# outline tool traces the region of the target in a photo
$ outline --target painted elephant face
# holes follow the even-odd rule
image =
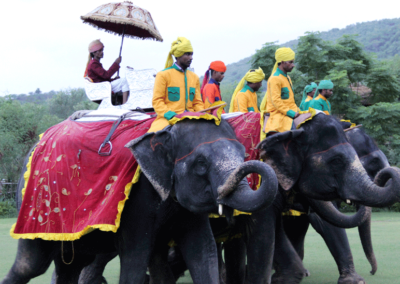
[[[296,184],[301,192],[308,197],[321,200],[332,200],[339,197],[344,200],[349,200],[369,206],[386,206],[395,202],[400,199],[400,171],[396,168],[386,168],[379,173],[376,181],[382,188],[372,182],[364,169],[356,152],[347,139],[338,121],[333,117],[319,114],[310,121],[304,124],[301,129],[282,133],[271,136],[260,143],[258,147],[262,149],[262,156],[272,168],[276,171],[279,182],[283,189],[289,190]],[[387,185],[386,183],[390,178],[393,182]]]
[[[224,119],[218,127],[213,121],[191,120],[187,119],[180,122],[169,130],[165,130],[154,133],[149,133],[129,143],[126,147],[130,147],[143,172],[160,195],[164,201],[171,192],[182,206],[195,213],[212,212],[217,210],[217,198],[220,203],[236,209],[247,211],[254,211],[254,204],[262,205],[272,201],[277,188],[277,183],[275,175],[270,167],[259,169],[257,165],[244,161],[245,149],[237,140],[233,130]],[[267,187],[266,182],[264,188],[264,197],[259,196],[259,202],[254,202],[254,193],[248,185],[244,186],[242,181],[248,172],[256,172],[264,175],[267,182],[272,183]],[[222,196],[218,189],[227,187],[226,182],[232,179],[233,174],[236,182],[230,184],[229,195],[225,190]],[[241,204],[244,208],[237,208]],[[236,200],[241,200],[240,204]],[[237,173],[238,169],[242,170]]]

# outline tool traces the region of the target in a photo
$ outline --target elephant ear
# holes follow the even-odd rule
[[[263,140],[257,145],[257,149],[261,149],[261,158],[274,169],[280,185],[285,190],[290,190],[294,185],[300,176],[303,158],[301,153],[299,150],[300,143],[299,138],[304,132],[303,128],[298,130],[288,131],[272,135]]]
[[[173,150],[173,138],[171,132],[167,130],[163,130],[155,133],[148,133],[138,138],[131,141],[124,146],[130,148],[133,154],[145,175],[164,201],[166,200],[172,188],[173,181],[172,176],[174,167]]]

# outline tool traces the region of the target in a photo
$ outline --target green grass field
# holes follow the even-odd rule
[[[351,229],[347,230],[352,249],[356,270],[361,276],[363,276],[368,284],[393,284],[400,283],[400,243],[399,239],[400,231],[400,213],[373,213],[373,218],[372,230],[373,242],[378,263],[378,270],[375,276],[370,275],[370,266],[363,253],[357,229]],[[305,256],[304,265],[311,272],[311,276],[305,279],[302,283],[311,284],[336,284],[339,276],[336,265],[325,244],[320,236],[310,227],[306,240]],[[13,218],[11,219],[0,219],[0,280],[4,277],[11,266],[15,258],[17,247],[17,241],[11,238],[9,234],[10,227],[17,220]],[[117,259],[107,265],[105,272],[105,276],[110,284],[118,283],[119,265],[119,260]],[[53,269],[53,265],[45,274],[29,282],[36,284],[50,283],[51,276]],[[190,276],[186,273],[187,276],[177,283],[192,283]]]

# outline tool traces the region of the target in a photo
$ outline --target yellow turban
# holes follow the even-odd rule
[[[241,80],[237,86],[232,96],[231,102],[230,105],[229,112],[233,112],[233,103],[236,97],[237,93],[239,93],[243,88],[246,81],[252,83],[257,83],[262,81],[265,77],[265,75],[261,68],[257,68],[259,69],[255,69],[249,70]]]
[[[172,54],[176,57],[180,57],[186,53],[187,52],[193,52],[193,49],[191,44],[189,40],[184,37],[178,37],[178,39],[172,43],[170,52],[169,53],[166,63],[165,68],[170,68],[173,64],[173,59]]]
[[[271,76],[275,73],[278,67],[278,63],[280,63],[283,61],[290,61],[295,59],[295,53],[291,48],[284,47],[277,49],[277,50],[275,54],[276,63],[275,64],[272,71]]]

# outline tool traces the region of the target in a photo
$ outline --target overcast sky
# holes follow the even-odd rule
[[[122,55],[122,76],[127,65],[139,69],[154,68],[159,71],[163,69],[172,42],[179,36],[183,36],[191,40],[194,50],[194,59],[191,66],[199,76],[205,72],[211,61],[221,60],[229,64],[251,55],[265,43],[276,41],[282,43],[299,37],[307,31],[325,31],[335,28],[342,28],[353,23],[400,17],[399,10],[394,0],[367,1],[353,0],[322,1],[306,0],[264,1],[190,0],[137,0],[132,2],[149,11],[165,42],[161,42],[125,39]],[[88,54],[88,45],[90,41],[100,38],[105,45],[105,55],[101,62],[107,70],[118,55],[121,38],[104,32],[82,23],[79,17],[108,2],[105,0],[14,0],[2,1],[0,23],[1,35],[0,56],[0,95],[26,93],[34,91],[39,87],[44,92],[69,88],[83,87],[83,75]]]

